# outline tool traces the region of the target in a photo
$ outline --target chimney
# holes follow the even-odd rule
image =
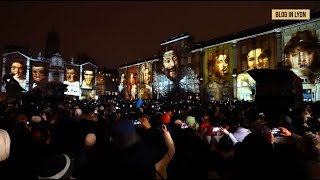
[[[74,59],[75,58],[71,57],[71,64],[74,64]]]
[[[38,54],[38,60],[41,60],[42,59],[41,54],[41,50]]]

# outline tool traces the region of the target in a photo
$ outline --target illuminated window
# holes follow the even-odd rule
[[[117,91],[116,93],[115,91],[115,95],[118,95]]]
[[[244,87],[248,86],[248,84],[245,80],[244,82],[243,80],[242,85]]]
[[[113,81],[116,79],[112,78],[112,82]]]

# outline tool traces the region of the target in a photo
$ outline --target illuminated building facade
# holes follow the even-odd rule
[[[121,99],[133,100],[137,98],[146,99],[151,99],[155,97],[154,84],[155,80],[154,69],[156,65],[155,61],[156,62],[160,60],[156,56],[151,58],[139,61],[139,63],[129,64],[125,66],[120,67],[118,70],[119,74],[118,75],[118,97],[123,98]]]
[[[38,88],[41,89],[51,82],[67,84],[67,90],[63,93],[68,96],[79,98],[95,98],[97,66],[93,65],[92,63],[76,64],[75,65],[73,57],[70,62],[65,61],[60,54],[56,53],[49,59],[42,57],[40,52],[38,58],[33,58],[23,54],[19,52],[13,52],[9,53],[3,54],[3,58],[1,64],[1,73],[2,77],[6,74],[14,74],[14,79],[18,81],[20,86],[27,92],[31,92],[33,90]],[[1,92],[6,92],[5,85],[1,77]]]
[[[206,41],[195,43],[192,42],[192,38],[187,34],[183,34],[174,38],[164,41],[161,45],[161,52],[158,60],[152,62],[153,72],[152,84],[153,94],[152,98],[155,99],[166,97],[177,99],[200,98],[204,100],[223,100],[234,99],[251,101],[255,100],[256,88],[256,81],[246,72],[253,69],[289,69],[302,79],[303,83],[303,95],[305,101],[320,101],[320,19],[318,14],[317,16],[307,21],[280,21],[240,32]],[[119,78],[129,79],[133,76],[132,78],[140,83],[142,80],[139,69],[141,62],[130,64],[130,70],[124,66],[119,68]],[[121,96],[127,99],[135,99],[130,94],[129,88],[126,95]],[[130,87],[130,82],[118,88],[126,87]],[[142,84],[139,84],[138,92]],[[144,97],[139,95],[135,97]]]

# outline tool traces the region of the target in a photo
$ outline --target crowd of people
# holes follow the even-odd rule
[[[277,177],[282,178],[306,178],[315,179],[319,177],[320,138],[318,134],[320,130],[320,107],[317,102],[304,104],[299,107],[279,112],[270,116],[259,110],[254,102],[236,101],[213,102],[156,100],[140,100],[126,101],[118,99],[108,100],[66,100],[62,102],[36,101],[21,102],[21,100],[8,101],[4,98],[0,105],[0,179],[28,178],[37,179],[90,179],[98,177],[104,177],[152,179],[208,179]]]

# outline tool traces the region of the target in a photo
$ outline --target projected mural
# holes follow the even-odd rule
[[[241,41],[237,43],[237,72],[239,73],[237,77],[237,100],[254,100],[255,90],[255,81],[245,72],[253,69],[276,69],[276,64],[277,66],[275,55],[276,57],[275,51],[274,53],[275,47],[275,34],[268,34],[270,35],[265,35],[252,38]]]
[[[94,78],[94,74],[92,70],[83,70],[83,75],[81,87],[83,89],[91,89],[93,88]]]
[[[319,72],[320,68],[320,58],[319,54],[320,46],[318,41],[318,37],[315,35],[315,31],[307,30],[303,30],[305,31],[300,31],[293,33],[290,39],[286,44],[284,48],[285,60],[284,62],[286,67],[287,67],[297,74],[300,77],[308,78],[308,82],[314,83],[317,76],[317,72]]]
[[[184,74],[184,75],[180,81],[179,84],[180,88],[186,92],[199,93],[200,93],[199,86],[200,82],[198,78],[198,75],[190,68],[184,68],[182,74]]]
[[[120,93],[124,91],[126,79],[125,78],[125,74],[123,73],[121,73],[120,79],[120,83],[118,87],[118,90]]]
[[[292,70],[295,74],[301,78],[303,82],[303,92],[304,100],[308,101],[315,100],[319,100],[320,98],[318,91],[319,91],[317,87],[319,83],[320,71],[320,48],[319,37],[317,37],[315,29],[308,29],[306,30],[299,31],[288,33],[284,32],[283,37],[284,35],[284,46],[283,50],[284,56],[284,61],[283,61],[285,68]]]
[[[70,95],[79,96],[80,83],[79,80],[79,67],[74,67],[70,66],[65,68],[65,73],[64,84],[68,85],[67,90],[65,93],[66,95]]]
[[[154,90],[157,95],[157,97],[162,96],[164,96],[169,93],[169,92],[172,88],[173,90],[174,84],[166,75],[158,73],[155,71],[154,70],[153,77],[154,81],[154,85],[155,89]]]
[[[150,63],[145,63],[141,65],[140,66],[140,81],[141,81],[139,93],[139,97],[142,99],[151,99],[152,97],[152,63],[148,62]]]
[[[178,58],[175,53],[174,50],[169,50],[171,51],[166,51],[163,55],[163,73],[168,77],[174,79],[176,78],[177,68],[178,62]]]
[[[237,99],[239,100],[252,101],[254,100],[254,96],[256,91],[256,83],[254,79],[246,72],[242,73],[237,76]]]
[[[134,67],[129,67],[127,70],[127,88],[126,99],[133,100],[137,98],[138,98],[138,66],[132,66]]]
[[[48,63],[40,62],[31,62],[31,80],[32,88],[34,88],[38,86],[45,86],[48,82],[48,73],[49,65]]]
[[[7,58],[6,70],[5,74],[14,74],[13,78],[18,82],[19,82],[19,85],[24,89],[26,89],[27,84],[26,83],[26,60],[22,58],[16,57],[12,57],[14,58]]]
[[[233,57],[232,44],[226,44],[226,45],[209,48],[205,50],[204,63],[203,69],[204,77],[204,82],[207,86],[208,98],[210,99],[221,100],[231,98],[232,84],[233,60],[232,62]]]
[[[270,34],[268,35],[259,36],[257,37],[248,39],[241,41],[237,43],[237,58],[238,65],[237,69],[241,72],[242,72],[253,69],[268,69],[266,68],[274,69],[276,68],[275,55],[274,48],[275,50],[275,41],[274,34]]]

